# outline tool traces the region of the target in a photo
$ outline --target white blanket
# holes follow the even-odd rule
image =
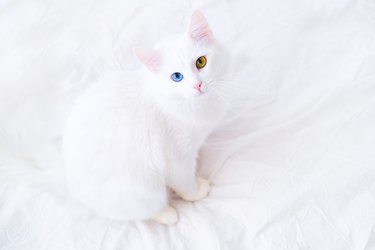
[[[286,0],[282,1],[262,0],[138,1],[118,0],[96,1],[70,0],[2,0],[0,4],[0,249],[54,250],[81,249],[198,249],[260,250],[299,249],[320,250],[375,249],[375,2],[371,0]],[[238,83],[238,89],[245,87],[253,89],[248,97],[241,101],[225,123],[212,135],[200,154],[200,174],[209,178],[213,183],[212,191],[207,199],[194,203],[174,199],[173,203],[180,213],[180,221],[176,226],[168,227],[151,222],[122,223],[105,220],[76,205],[66,198],[63,179],[60,146],[63,125],[73,100],[89,82],[112,70],[131,70],[139,66],[131,52],[134,45],[150,46],[170,33],[183,32],[193,9],[200,9],[206,16],[217,38],[227,44],[235,54],[242,81]]]

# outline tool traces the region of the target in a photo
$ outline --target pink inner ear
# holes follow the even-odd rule
[[[135,47],[134,52],[138,58],[148,69],[152,71],[156,71],[158,70],[160,65],[161,65],[161,56],[159,52],[157,50],[140,48],[136,48]]]
[[[191,21],[188,33],[191,38],[196,41],[210,41],[213,39],[213,35],[207,21],[202,13],[198,11],[196,11],[192,14]]]

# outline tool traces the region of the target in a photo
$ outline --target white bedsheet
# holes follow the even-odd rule
[[[287,0],[282,1],[264,0],[137,1],[3,0],[0,4],[0,249],[54,250],[63,249],[200,249],[258,250],[301,249],[318,250],[375,249],[375,2],[371,0],[317,0],[313,1]],[[132,56],[131,48],[136,45],[150,46],[169,33],[183,32],[191,12],[199,8],[207,17],[215,34],[236,53],[242,81],[237,84],[239,89],[245,86],[252,89],[248,97],[240,102],[226,123],[214,133],[200,155],[200,174],[210,178],[214,185],[208,198],[196,203],[172,200],[180,214],[180,221],[176,226],[168,227],[151,222],[121,223],[99,218],[66,199],[61,171],[60,144],[63,122],[74,99],[90,81],[107,72],[114,70],[133,69],[139,66]]]

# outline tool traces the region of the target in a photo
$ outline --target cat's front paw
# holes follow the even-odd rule
[[[189,201],[197,201],[202,199],[206,197],[208,194],[210,190],[210,181],[206,179],[199,177],[197,179],[197,192],[193,194],[179,194],[182,199]]]
[[[175,208],[172,207],[168,205],[156,216],[152,219],[155,221],[159,223],[171,226],[172,225],[176,224],[178,220],[178,214]]]

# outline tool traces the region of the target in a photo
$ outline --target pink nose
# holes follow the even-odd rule
[[[196,89],[199,93],[203,92],[201,90],[202,82],[201,81],[199,82],[195,85],[194,84],[194,89]]]

